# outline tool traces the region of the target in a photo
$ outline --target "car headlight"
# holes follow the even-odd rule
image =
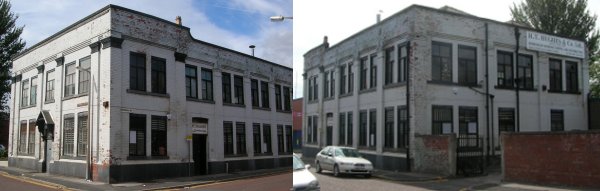
[[[311,181],[308,185],[308,189],[306,190],[319,190],[320,186],[319,188],[319,184],[317,180],[315,180]]]

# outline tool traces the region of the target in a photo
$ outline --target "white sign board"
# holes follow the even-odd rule
[[[442,134],[448,134],[452,133],[452,124],[450,123],[443,123],[442,126]]]
[[[193,123],[192,126],[192,134],[207,134],[207,126],[209,126],[205,123]]]
[[[333,117],[328,117],[326,122],[326,126],[333,126]]]
[[[527,49],[540,51],[550,53],[573,57],[580,58],[585,58],[585,51],[584,42],[545,34],[531,31],[526,31],[526,43]]]
[[[477,133],[477,123],[475,122],[469,122],[468,125],[468,133],[473,134]]]
[[[129,138],[129,143],[136,144],[136,131],[130,131]]]

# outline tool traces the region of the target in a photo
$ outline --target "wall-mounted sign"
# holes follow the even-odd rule
[[[526,43],[527,49],[534,50],[556,54],[573,57],[581,58],[585,58],[585,51],[584,42],[545,34],[530,31],[526,31]]]
[[[207,134],[207,131],[208,127],[207,129],[208,124],[204,123],[192,123],[192,134]]]

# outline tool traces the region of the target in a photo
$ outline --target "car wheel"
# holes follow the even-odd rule
[[[321,173],[322,171],[322,169],[319,162],[317,160],[316,165],[316,171],[317,173]]]
[[[334,175],[335,177],[339,177],[340,174],[338,165],[336,164],[334,167],[333,172],[334,170]]]

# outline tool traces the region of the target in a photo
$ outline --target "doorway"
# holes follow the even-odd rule
[[[194,170],[194,174],[197,175],[206,175],[207,173],[207,135],[205,134],[194,134],[193,137],[193,150]]]

